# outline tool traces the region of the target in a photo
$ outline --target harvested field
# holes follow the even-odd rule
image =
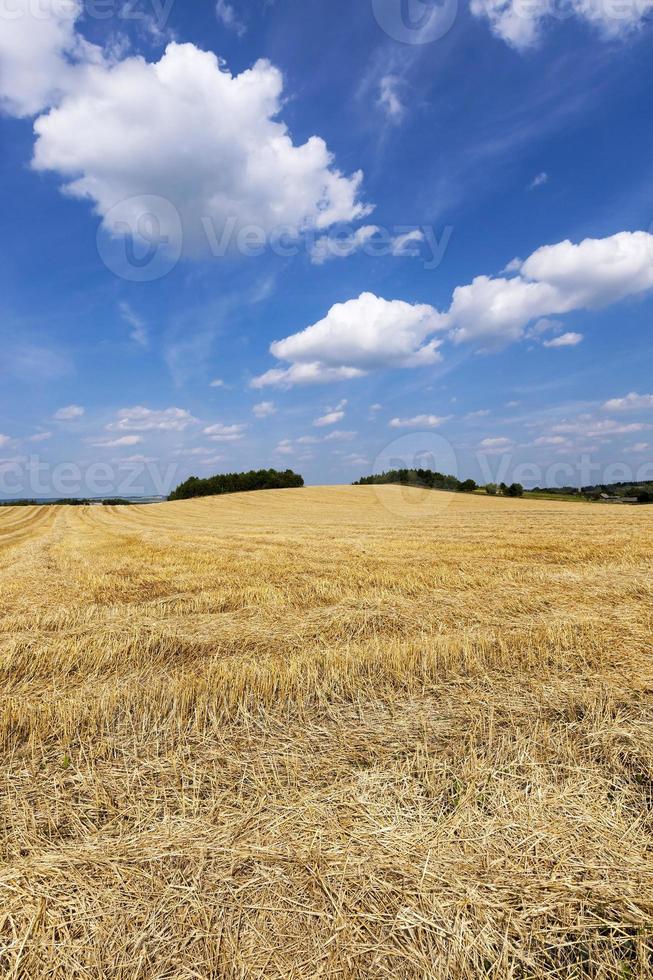
[[[616,508],[428,492],[388,486],[286,490],[141,507],[0,508],[1,834],[0,972],[3,976],[54,980],[236,978],[541,978],[653,978],[653,507]]]

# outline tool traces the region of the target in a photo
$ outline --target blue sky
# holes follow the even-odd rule
[[[653,477],[652,343],[653,241],[651,6],[642,1],[447,0],[443,7],[418,0],[182,2],[170,0],[8,0],[0,6],[0,156],[4,259],[0,267],[0,497],[167,490],[186,476],[267,466],[293,467],[311,483],[344,483],[388,465],[421,463],[481,480],[520,478],[526,485]]]

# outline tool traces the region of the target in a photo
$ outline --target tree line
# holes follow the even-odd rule
[[[253,491],[304,487],[304,478],[289,469],[282,472],[271,469],[264,470],[215,475],[207,478],[199,478],[192,476],[182,483],[169,495],[168,500],[173,501],[205,496],[210,496]]]
[[[456,477],[427,469],[406,469],[389,470],[384,473],[363,477],[352,485],[401,484],[432,489],[474,493],[478,490],[485,490],[488,495],[495,495],[500,494],[510,497],[521,497],[525,493],[522,485],[518,483],[508,485],[504,483],[499,484],[489,483],[484,486],[480,486],[472,479],[460,480]]]

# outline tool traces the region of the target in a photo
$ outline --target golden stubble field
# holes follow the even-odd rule
[[[59,980],[83,978],[461,978],[644,978],[653,976],[653,510],[428,493],[394,487],[289,490],[132,508],[0,509],[1,700],[0,737],[0,976]]]

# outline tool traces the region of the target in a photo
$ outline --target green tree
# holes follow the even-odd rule
[[[494,483],[488,483],[485,487],[486,493],[489,495],[496,495],[498,491],[498,486]]]
[[[507,496],[515,498],[518,497],[522,497],[524,493],[524,489],[522,485],[518,483],[512,483],[506,490],[505,492]]]

